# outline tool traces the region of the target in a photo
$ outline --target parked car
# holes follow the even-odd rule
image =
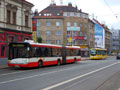
[[[117,53],[116,59],[120,59],[120,52],[118,55]]]

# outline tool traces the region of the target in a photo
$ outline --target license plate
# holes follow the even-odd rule
[[[17,68],[21,67],[19,65],[15,65],[16,69]]]

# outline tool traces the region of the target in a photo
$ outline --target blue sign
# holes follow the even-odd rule
[[[80,27],[67,27],[67,31],[80,31]]]
[[[95,47],[98,48],[105,48],[105,32],[103,28],[103,26],[102,28],[99,24],[95,23],[95,33],[94,31],[95,37]]]
[[[103,28],[97,24],[95,24],[95,35],[98,35],[103,36]]]

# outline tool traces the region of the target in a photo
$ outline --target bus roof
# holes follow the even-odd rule
[[[91,48],[90,50],[94,49],[99,50],[106,50],[108,49],[96,48]]]
[[[80,47],[78,46],[66,46],[66,48],[71,49],[80,49]]]
[[[38,46],[50,47],[55,47],[62,48],[62,45],[49,44],[43,43],[36,43],[31,40],[26,40],[24,41],[30,44],[30,45],[40,47]]]
[[[49,44],[43,43],[36,43],[31,40],[25,40],[25,42],[30,44],[30,45],[39,47],[39,46],[43,47],[42,46],[46,47],[50,47],[53,48],[51,47],[55,48],[54,47],[58,48],[62,48],[62,45]],[[71,49],[80,49],[80,47],[78,46],[65,46],[66,48]]]

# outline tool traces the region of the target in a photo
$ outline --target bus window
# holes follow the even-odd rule
[[[99,50],[95,51],[98,53],[95,54],[100,55],[101,55],[101,51]]]
[[[45,48],[44,53],[45,58],[46,57],[49,56],[49,52],[48,48]]]
[[[29,56],[29,52],[28,48],[30,48],[26,45],[28,44],[11,44],[9,50],[9,59],[20,58],[28,58]]]
[[[50,57],[51,55],[51,49],[49,48],[41,48],[43,53],[43,56],[46,57]]]
[[[36,47],[35,50],[35,57],[41,57],[42,55],[42,51],[40,47]]]
[[[96,51],[95,49],[91,49],[91,51],[90,51],[92,56],[95,56],[97,52]]]
[[[61,49],[59,48],[52,48],[52,53],[51,53],[53,57],[55,57],[58,56],[56,57],[61,56]]]
[[[80,56],[81,55],[81,51],[79,50],[77,50],[76,53],[77,56]]]

